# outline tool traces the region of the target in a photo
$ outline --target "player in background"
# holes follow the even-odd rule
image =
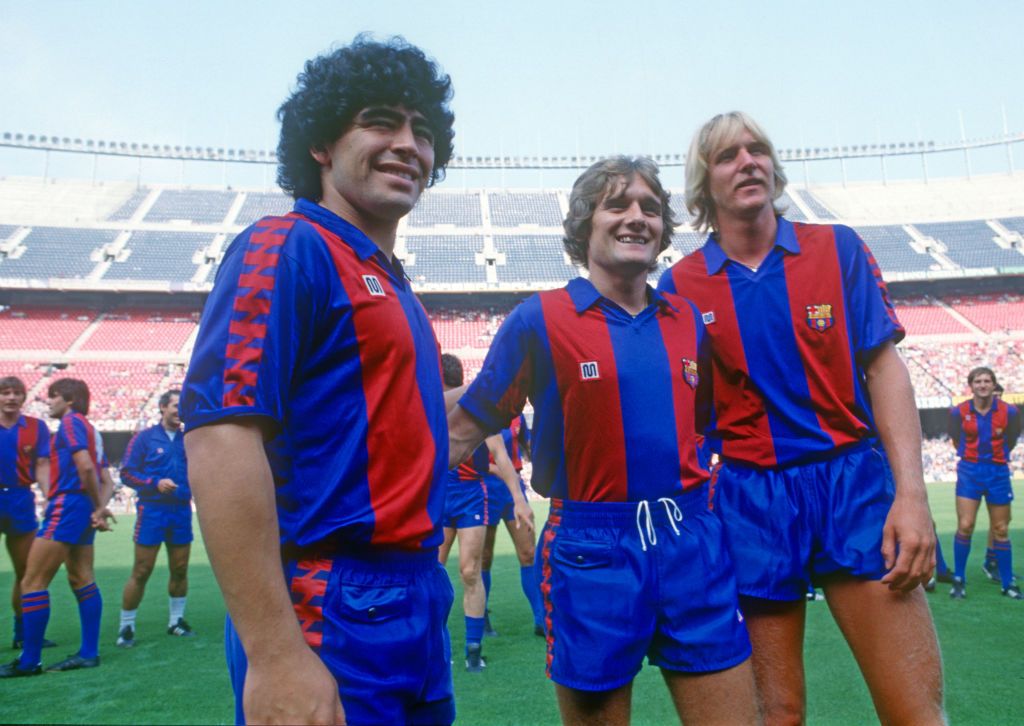
[[[709,437],[722,462],[715,472],[717,507],[736,568],[742,609],[749,629],[759,693],[766,723],[798,723],[806,718],[803,646],[807,588],[811,582],[822,585],[828,605],[857,660],[882,723],[943,723],[941,663],[935,631],[921,584],[928,580],[934,565],[934,533],[922,474],[920,425],[909,375],[894,346],[903,336],[874,258],[851,228],[790,223],[775,206],[787,182],[771,141],[754,120],[740,111],[715,116],[696,132],[686,161],[686,203],[697,230],[711,230],[705,245],[665,272],[658,288],[684,295],[698,305],[712,341],[715,426]]]
[[[138,496],[136,523],[133,538],[135,544],[133,569],[123,590],[117,646],[124,648],[134,647],[137,610],[144,595],[146,584],[154,568],[161,545],[166,544],[169,573],[169,619],[167,633],[173,636],[188,637],[195,634],[184,618],[188,587],[188,566],[193,535],[192,524],[191,492],[188,485],[187,464],[178,409],[180,390],[168,390],[159,397],[160,422],[135,434],[129,443],[124,456],[121,472],[122,482],[136,491]]]
[[[1009,467],[1010,453],[1021,434],[1021,415],[1019,409],[995,397],[996,375],[989,367],[977,367],[970,371],[967,380],[973,397],[950,409],[949,434],[958,454],[956,495],[957,529],[954,541],[954,575],[950,596],[955,599],[966,598],[966,567],[978,511],[982,497],[986,500],[993,539],[991,547],[997,567],[1003,595],[1014,600],[1024,599],[1019,587],[1013,582],[1011,545],[1009,535],[1013,494]]]
[[[381,43],[361,35],[350,44],[309,61],[279,113],[278,182],[297,202],[285,217],[266,217],[240,233],[227,250],[205,308],[181,398],[189,476],[206,548],[230,615],[226,641],[238,721],[287,723],[450,723],[455,717],[447,620],[453,597],[452,585],[438,561],[448,448],[438,344],[430,322],[394,252],[398,224],[428,186],[442,177],[453,147],[450,79],[419,49],[396,37]]]
[[[488,491],[483,477],[488,473],[492,459],[507,493],[515,490],[518,495],[515,504],[516,527],[533,533],[533,513],[519,488],[519,482],[511,463],[505,454],[504,445],[500,435],[490,437],[474,450],[470,458],[449,470],[445,503],[444,526],[444,538],[439,551],[439,562],[446,564],[452,546],[457,537],[459,545],[459,571],[464,590],[463,605],[465,620],[465,644],[466,671],[471,672],[482,672],[487,664],[482,655],[482,643],[485,627],[486,593],[481,573],[485,531],[488,525]],[[442,354],[442,372],[445,391],[450,391],[463,386],[464,376],[461,361],[453,354]]]
[[[24,638],[20,583],[24,575],[29,553],[38,524],[32,483],[36,483],[45,496],[49,486],[50,433],[44,421],[21,413],[27,393],[24,381],[14,376],[0,378],[0,534],[5,535],[7,549],[12,563],[14,574],[11,602],[14,615],[13,648],[20,651]],[[44,641],[43,647],[54,646],[53,641]]]
[[[468,454],[486,435],[503,430],[529,399],[534,409],[531,447],[534,489],[553,498],[539,549],[546,620],[548,676],[553,680],[564,723],[629,723],[632,681],[646,659],[660,667],[681,720],[688,723],[754,723],[758,720],[748,640],[737,605],[732,566],[722,541],[721,524],[710,508],[707,471],[699,466],[695,435],[704,425],[710,396],[706,337],[697,310],[685,299],[656,292],[646,282],[659,253],[669,245],[674,224],[668,197],[657,176],[657,164],[646,158],[613,157],[593,164],[573,184],[563,243],[573,262],[589,268],[589,278],[575,278],[564,288],[535,294],[518,305],[502,324],[479,374],[448,416],[453,462]]]
[[[520,567],[520,584],[530,606],[534,622],[534,634],[543,637],[543,604],[535,567],[535,534],[532,528],[518,526],[515,514],[515,503],[502,479],[489,471],[483,477],[487,488],[488,520],[485,534],[481,574],[488,603],[491,587],[491,573],[498,522],[504,522],[513,544]],[[528,457],[529,447],[529,432],[524,415],[520,414],[500,434],[508,457],[516,473],[518,487],[525,497],[526,489],[522,479],[523,457]],[[485,635],[497,637],[498,633],[491,625],[489,605],[485,612]]]
[[[990,518],[987,540],[987,546],[985,556],[982,567],[985,575],[992,583],[1000,583],[1001,579],[999,573],[995,550],[993,546],[994,538],[994,529]],[[1004,392],[1003,386],[997,382],[993,390],[993,397],[1001,400]],[[1011,572],[1013,584],[1017,583],[1017,575]]]
[[[77,653],[49,667],[46,671],[63,671],[97,667],[100,663],[98,652],[99,631],[102,612],[102,598],[95,581],[93,562],[93,542],[96,530],[106,531],[111,514],[105,507],[113,490],[100,482],[102,444],[98,433],[87,419],[90,399],[88,386],[79,379],[61,378],[51,383],[48,389],[50,417],[60,420],[59,429],[52,439],[50,467],[51,483],[46,512],[30,551],[26,571],[21,584],[25,634],[22,653],[18,659],[0,669],[0,678],[36,675],[42,672],[41,654],[50,613],[49,586],[62,563],[66,564],[68,580],[78,602],[82,636],[81,648]]]

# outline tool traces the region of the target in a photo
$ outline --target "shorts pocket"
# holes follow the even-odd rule
[[[354,622],[370,624],[380,623],[407,616],[411,610],[407,586],[373,586],[342,584],[340,593],[339,612],[342,618]]]
[[[614,560],[614,549],[611,543],[607,542],[565,539],[556,539],[552,555],[553,560],[563,566],[578,570],[610,567]]]

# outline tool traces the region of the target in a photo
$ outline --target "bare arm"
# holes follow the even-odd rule
[[[108,467],[101,467],[99,470],[99,505],[93,513],[91,518],[93,527],[101,531],[111,531],[108,520],[117,521],[112,512],[108,509],[107,505],[112,497],[114,489],[114,483]]]
[[[35,472],[36,478],[36,482],[43,496],[44,500],[48,499],[50,482],[50,463],[49,458],[43,457],[39,457],[36,461]]]
[[[512,496],[517,529],[524,527],[532,533],[534,527],[534,517],[532,509],[526,500],[519,484],[519,477],[512,464],[507,454],[501,434],[488,437],[486,443],[494,463],[492,467],[494,473],[502,479]]]
[[[82,449],[72,453],[72,459],[76,467],[79,478],[82,483],[84,491],[89,497],[92,503],[94,511],[100,509],[102,506],[100,499],[100,489],[98,473],[88,450]]]
[[[449,469],[465,461],[486,437],[486,432],[480,427],[479,423],[460,406],[455,404],[448,414],[449,440]]]
[[[891,341],[875,352],[865,368],[868,391],[871,399],[878,431],[892,469],[896,487],[895,498],[884,526],[882,552],[889,571],[881,580],[893,590],[908,591],[928,580],[935,565],[935,535],[924,483],[921,458],[921,430],[909,373]]]
[[[263,446],[262,434],[256,423],[220,423],[190,431],[185,437],[189,474],[206,548],[224,599],[247,656],[248,668],[244,691],[244,712],[249,723],[342,723],[344,718],[335,679],[304,641],[283,575],[273,479]]]

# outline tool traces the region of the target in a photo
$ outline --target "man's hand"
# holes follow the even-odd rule
[[[892,590],[907,592],[928,581],[935,567],[935,539],[934,528],[927,502],[919,497],[896,497],[888,514],[883,530],[883,540],[881,549],[888,571],[881,581]]]
[[[345,724],[345,715],[339,698],[337,682],[315,653],[303,644],[291,655],[276,654],[265,661],[249,661],[244,688],[243,704],[246,724]]]
[[[517,497],[514,502],[514,511],[516,528],[519,529],[525,528],[527,532],[532,534],[535,528],[534,512],[524,497]]]
[[[108,521],[109,520],[116,523],[116,518],[106,506],[103,506],[94,511],[91,516],[91,527],[100,531],[113,531]]]
[[[168,478],[162,478],[157,483],[157,489],[159,493],[166,494],[173,492],[178,489],[178,485],[172,480]]]

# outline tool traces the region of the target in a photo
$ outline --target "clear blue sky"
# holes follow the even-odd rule
[[[436,58],[454,79],[457,153],[554,155],[684,151],[693,129],[713,113],[740,107],[758,117],[780,147],[960,138],[960,111],[968,137],[1001,133],[1004,110],[1011,131],[1024,129],[1023,3],[1010,1],[954,2],[911,0],[896,2],[673,2],[668,0],[471,2],[382,0],[365,3],[180,2],[47,1],[0,0],[0,130],[169,144],[274,148],[277,132],[275,113],[306,59],[367,29],[380,35],[401,34]],[[0,174],[39,174],[39,155],[0,152]],[[979,153],[977,165],[998,167],[1006,152]],[[54,160],[50,172],[61,174],[61,160]],[[959,159],[950,159],[950,173],[956,174]]]

